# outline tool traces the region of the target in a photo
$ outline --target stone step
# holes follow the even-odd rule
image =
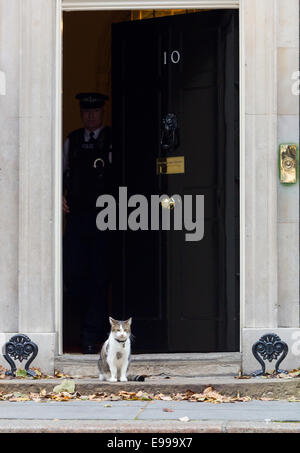
[[[132,355],[129,374],[153,376],[189,377],[206,376],[237,376],[241,368],[241,355],[238,351],[233,353],[183,353],[161,354],[146,354]],[[65,374],[75,377],[98,377],[98,366],[97,368],[98,355],[70,354],[64,354],[57,357],[55,361],[55,368]]]
[[[234,396],[247,396],[253,399],[267,398],[276,399],[300,398],[300,378],[267,378],[260,377],[245,379],[237,379],[231,376],[226,377],[216,376],[208,377],[171,377],[167,379],[149,377],[143,382],[119,382],[113,383],[100,381],[96,378],[88,378],[74,379],[75,387],[75,391],[83,395],[88,395],[105,392],[108,394],[115,394],[121,391],[132,392],[142,391],[151,394],[162,393],[166,395],[171,394],[184,393],[188,390],[197,393],[201,393],[206,388],[210,386],[223,395]],[[0,379],[0,393],[6,393],[19,392],[27,394],[31,392],[38,393],[43,389],[48,393],[52,392],[55,386],[62,383],[62,379],[55,379]]]

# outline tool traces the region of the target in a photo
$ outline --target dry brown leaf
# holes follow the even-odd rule
[[[110,398],[111,401],[118,401],[122,399],[120,395],[111,395]]]
[[[137,400],[146,400],[150,401],[155,400],[171,401],[173,400],[177,401],[208,402],[216,404],[222,403],[250,401],[250,397],[240,397],[240,395],[233,397],[223,395],[218,392],[211,386],[209,386],[201,393],[195,393],[188,389],[185,393],[179,393],[168,395],[162,393],[152,394],[143,391],[133,392],[121,391],[116,394],[113,393],[109,394],[105,392],[95,392],[97,393],[82,396],[79,392],[70,393],[66,391],[56,392],[58,393],[52,392],[47,393],[46,389],[42,389],[39,393],[34,393],[22,394],[17,392],[4,394],[4,392],[0,393],[0,400],[17,401],[26,401],[30,400],[35,401],[53,401],[86,400],[100,401]],[[172,409],[164,408],[168,411],[173,411]]]
[[[289,375],[294,378],[295,377],[299,377],[300,375],[300,370],[297,370],[290,372]]]
[[[278,378],[291,378],[293,377],[289,374],[283,373],[279,373],[275,376]]]
[[[298,399],[295,397],[290,397],[288,400],[288,402],[300,402],[300,399]]]
[[[179,400],[179,401],[182,400],[186,399],[185,394],[176,393],[178,394],[173,395],[175,394],[172,395],[172,399]]]
[[[212,391],[213,391],[213,387],[209,386],[210,387],[205,388],[203,392],[203,394],[206,394]]]

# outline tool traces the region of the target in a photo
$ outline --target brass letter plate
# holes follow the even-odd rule
[[[158,175],[165,174],[181,174],[185,172],[185,167],[184,156],[176,156],[178,157],[173,157],[157,158],[156,161],[156,171]]]
[[[281,183],[292,184],[297,182],[297,145],[293,144],[280,144],[279,155],[280,180]]]

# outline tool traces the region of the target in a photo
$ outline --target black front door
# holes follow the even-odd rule
[[[112,59],[113,113],[113,149],[115,174],[118,186],[126,187],[128,199],[135,194],[145,195],[149,203],[149,229],[133,231],[128,229],[115,234],[116,253],[114,259],[113,316],[120,318],[133,317],[133,330],[136,338],[134,348],[135,352],[206,352],[238,350],[239,318],[239,106],[238,11],[210,11],[113,25]],[[196,230],[191,241],[185,236],[192,233],[184,228],[177,230],[171,227],[169,231],[151,229],[151,195],[180,195],[174,203],[182,203],[183,213],[186,204],[184,195],[192,195],[193,205],[192,222],[197,220],[196,195],[204,195],[204,237],[196,241]],[[174,129],[165,127],[168,117],[174,120]],[[175,210],[172,203],[160,209],[170,209],[171,219]],[[136,208],[128,208],[128,216]],[[169,158],[175,158],[175,166]]]

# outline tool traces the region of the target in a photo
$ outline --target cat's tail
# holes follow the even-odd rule
[[[127,378],[128,381],[145,381],[145,379],[146,375],[128,375]]]

